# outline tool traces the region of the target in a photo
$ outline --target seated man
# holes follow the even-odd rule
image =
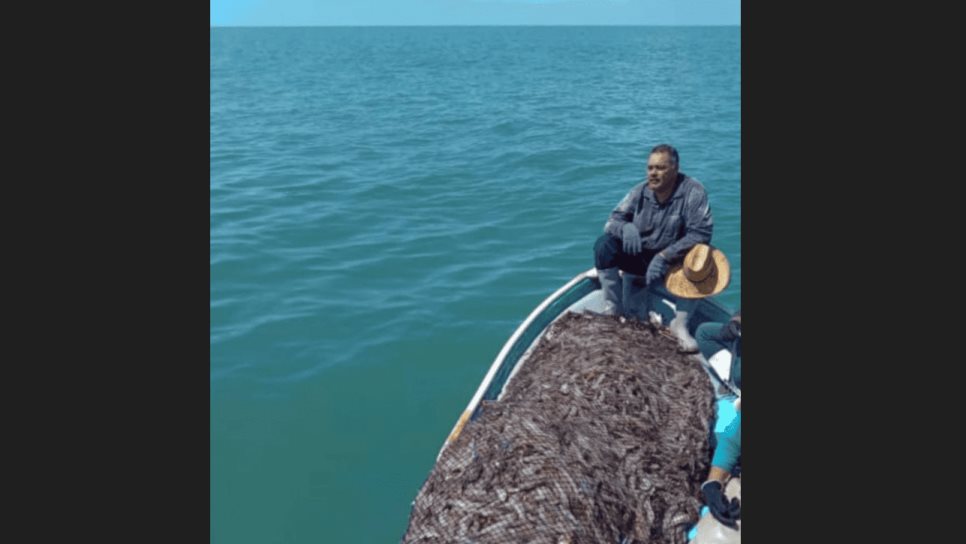
[[[652,148],[647,165],[647,179],[633,187],[612,212],[604,228],[605,232],[594,245],[595,264],[604,294],[604,314],[623,315],[640,319],[647,315],[647,290],[653,286],[661,285],[670,266],[683,258],[694,245],[709,243],[714,229],[706,191],[701,183],[679,171],[679,154],[671,145],[662,144]],[[684,351],[697,351],[697,345],[686,326],[690,305],[684,302],[679,308],[670,326]]]

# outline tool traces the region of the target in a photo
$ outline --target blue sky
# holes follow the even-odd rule
[[[413,25],[729,25],[740,25],[740,0],[210,0],[210,26],[320,26]]]

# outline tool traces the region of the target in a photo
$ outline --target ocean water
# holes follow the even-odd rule
[[[682,171],[705,184],[716,222],[712,243],[726,252],[734,270],[730,287],[718,298],[731,309],[739,306],[741,281],[740,212],[740,27],[337,27],[333,28],[213,28],[210,32],[210,531],[213,544],[397,542],[404,533],[412,500],[430,471],[439,448],[508,336],[536,305],[573,276],[593,266],[592,246],[613,206],[642,178],[649,148],[665,141],[680,149]]]

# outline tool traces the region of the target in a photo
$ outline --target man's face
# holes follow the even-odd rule
[[[648,186],[651,190],[657,193],[663,193],[673,187],[678,173],[678,169],[669,153],[663,152],[658,152],[650,155],[647,166]]]

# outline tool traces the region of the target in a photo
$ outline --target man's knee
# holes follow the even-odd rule
[[[695,331],[694,337],[697,343],[699,351],[704,355],[705,359],[709,359],[713,355],[719,351],[728,347],[720,339],[720,331],[723,324],[715,322],[710,322],[699,325]]]
[[[709,342],[718,339],[718,334],[723,324],[715,322],[707,322],[698,326],[695,332],[695,338],[699,341]]]
[[[619,239],[609,234],[605,233],[598,238],[594,245],[595,265],[598,269],[611,268],[617,266],[617,259],[621,247]]]

